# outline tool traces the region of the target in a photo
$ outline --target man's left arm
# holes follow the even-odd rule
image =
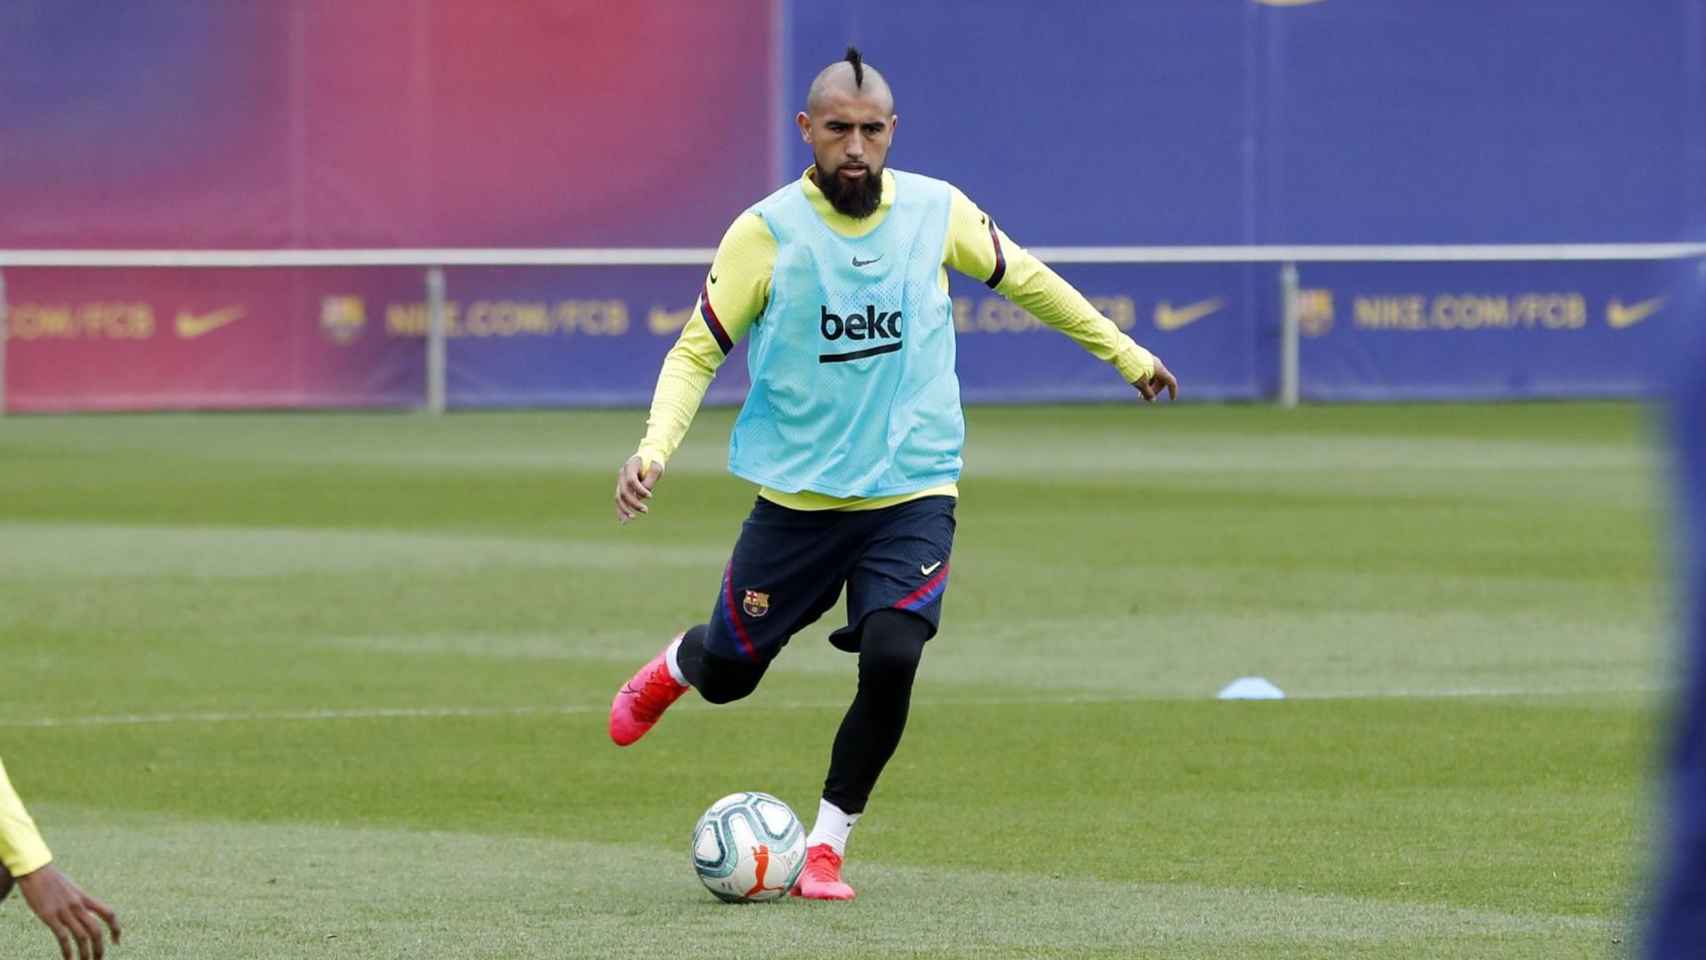
[[[1162,362],[1098,312],[1083,295],[1042,262],[1007,237],[988,215],[957,189],[953,189],[944,264],[979,281],[1075,341],[1095,357],[1109,363],[1149,401],[1164,391],[1176,397],[1178,383]]]

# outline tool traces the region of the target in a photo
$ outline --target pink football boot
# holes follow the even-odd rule
[[[790,891],[791,896],[818,900],[852,900],[856,893],[849,885],[841,881],[840,870],[843,860],[828,843],[814,845],[808,848],[806,864],[794,888]]]
[[[617,692],[612,704],[609,721],[609,734],[618,747],[632,744],[646,734],[659,719],[666,709],[690,689],[689,685],[677,683],[670,673],[666,660],[669,644],[646,664]]]

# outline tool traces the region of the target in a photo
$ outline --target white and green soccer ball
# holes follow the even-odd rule
[[[717,897],[728,902],[760,902],[785,896],[795,883],[804,866],[806,854],[806,834],[798,818],[787,804],[766,792],[744,792],[728,795],[712,804],[694,828],[692,853],[694,869],[702,882]]]

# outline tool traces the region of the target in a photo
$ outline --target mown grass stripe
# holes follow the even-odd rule
[[[1624,934],[1619,922],[1570,915],[1514,913],[1381,898],[1315,895],[1255,887],[1113,882],[1083,878],[1068,860],[1049,873],[916,867],[861,860],[852,847],[846,874],[862,893],[852,904],[721,905],[700,889],[688,866],[686,830],[676,844],[602,844],[480,834],[122,817],[58,807],[45,810],[65,851],[101,850],[99,858],[70,853],[63,859],[81,880],[118,904],[128,920],[125,956],[183,959],[337,955],[463,957],[657,957],[660,943],[671,957],[850,958],[907,956],[948,958],[1286,956],[1477,956],[1495,944],[1503,957],[1542,957],[1604,949]],[[26,955],[38,932],[20,911],[0,911],[0,955]]]

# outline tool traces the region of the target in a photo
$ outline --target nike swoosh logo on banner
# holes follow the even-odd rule
[[[921,574],[928,576],[941,566],[942,561],[937,561],[929,565],[920,567]]]
[[[1608,304],[1606,316],[1608,326],[1614,329],[1625,329],[1645,319],[1663,307],[1667,298],[1662,296],[1648,299],[1626,306],[1614,297]]]
[[[710,284],[714,284],[718,281],[714,273],[710,273],[708,276]]]
[[[175,319],[175,327],[178,336],[183,339],[195,339],[236,321],[243,316],[243,308],[234,306],[223,308],[200,316],[187,312],[179,312]]]
[[[860,267],[876,263],[882,259],[882,256],[868,260],[860,260],[856,255],[852,259],[852,265],[855,267]]]
[[[1154,314],[1154,323],[1157,329],[1166,332],[1175,331],[1191,324],[1221,309],[1225,303],[1224,298],[1217,297],[1174,308],[1169,301],[1162,301],[1157,304]]]

